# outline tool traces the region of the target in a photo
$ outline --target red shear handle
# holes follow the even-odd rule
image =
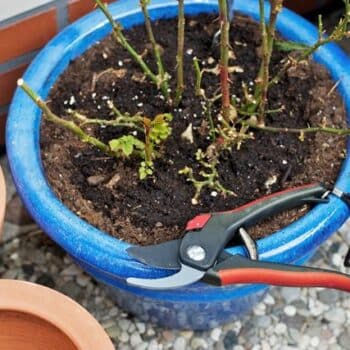
[[[266,284],[278,286],[295,287],[320,287],[337,289],[343,291],[350,292],[350,275],[343,274],[335,271],[313,268],[309,267],[292,265],[261,261],[255,261],[239,255],[235,255],[209,270],[204,278],[206,282],[216,285],[227,285],[243,283]]]
[[[331,272],[297,272],[277,270],[272,270],[261,268],[252,269],[247,268],[243,269],[224,270],[217,272],[221,281],[221,285],[226,285],[244,283],[250,283],[267,284],[276,286],[295,287],[320,287],[336,289],[343,291],[350,292],[350,277],[339,273]]]

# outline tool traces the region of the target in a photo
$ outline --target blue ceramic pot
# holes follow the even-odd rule
[[[158,323],[166,327],[179,328],[206,329],[231,320],[250,309],[259,299],[263,293],[265,286],[252,285],[232,287],[213,287],[199,283],[180,289],[162,292],[135,288],[126,285],[125,278],[129,276],[155,278],[165,276],[171,271],[149,268],[131,259],[125,251],[129,245],[110,236],[83,221],[63,205],[56,197],[45,179],[40,157],[39,138],[40,111],[21,91],[17,91],[11,106],[9,120],[7,127],[7,150],[14,179],[19,192],[31,214],[47,234],[70,254],[75,260],[80,265],[95,278],[110,287],[121,306],[144,320]],[[282,230],[258,242],[258,247],[262,259],[280,262],[301,262],[311,255],[318,246],[340,227],[349,215],[349,209],[338,198],[331,196],[330,202],[316,207],[304,217]],[[25,80],[45,99],[48,95],[50,88],[72,59],[76,58],[97,41],[109,34],[111,29],[105,18],[99,11],[95,11],[67,28],[52,40],[39,54],[25,73]],[[339,89],[343,96],[348,112],[350,107],[350,61],[337,45],[328,45],[317,52],[315,59],[327,67],[335,81],[340,80]],[[318,34],[313,25],[285,9],[281,14],[277,25],[279,32],[288,39],[309,43],[315,42]],[[110,6],[112,13],[127,28],[143,22],[143,18],[136,1],[120,1]],[[153,19],[176,17],[177,13],[177,1],[153,0],[149,10]],[[186,13],[192,15],[217,12],[217,0],[188,0],[185,6]],[[256,1],[236,0],[235,5],[239,11],[258,20],[258,6]],[[350,163],[347,157],[336,185],[343,191],[350,192],[349,174],[350,170]],[[240,247],[228,250],[232,253],[244,253]]]

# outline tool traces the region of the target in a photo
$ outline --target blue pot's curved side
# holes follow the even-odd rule
[[[181,300],[176,302],[170,301],[161,301],[157,299],[144,296],[136,296],[129,291],[112,288],[109,289],[109,295],[118,305],[122,305],[130,313],[138,316],[138,318],[144,322],[156,323],[171,329],[193,329],[201,331],[210,329],[226,323],[238,320],[252,309],[263,297],[267,291],[267,287],[261,287],[258,289],[254,288],[248,293],[244,294],[242,293],[233,300],[221,301],[203,301],[196,303]]]
[[[83,269],[94,276],[98,280],[107,286],[107,291],[110,297],[130,313],[138,316],[138,318],[145,322],[157,323],[166,328],[177,329],[185,329],[206,330],[239,319],[248,312],[259,302],[268,290],[268,286],[262,285],[249,285],[239,288],[212,288],[213,292],[220,298],[213,298],[213,296],[207,293],[201,298],[195,298],[199,300],[194,301],[194,295],[204,292],[201,284],[196,284],[194,288],[188,289],[185,295],[182,290],[180,297],[175,292],[165,295],[161,292],[157,294],[127,287],[122,279],[117,284],[115,279],[110,280],[104,276],[101,280],[95,270],[84,264],[77,262]],[[314,252],[309,252],[308,256],[293,262],[301,265],[310,259]]]
[[[124,278],[130,276],[141,277],[160,277],[173,272],[147,268],[142,264],[132,260],[125,251],[129,245],[105,234],[83,221],[65,207],[57,198],[46,181],[40,160],[39,135],[40,111],[21,91],[17,90],[10,110],[7,131],[7,149],[13,176],[18,190],[31,214],[47,233],[96,278],[110,285],[118,287],[127,295],[130,293],[140,299],[155,300],[159,303],[186,303],[196,309],[196,305],[207,303],[214,305],[229,303],[233,305],[230,312],[242,302],[231,301],[236,298],[241,299],[262,288],[261,286],[229,287],[217,289],[200,283],[174,291],[149,291],[126,286]],[[319,244],[340,227],[349,215],[349,210],[342,201],[332,195],[330,203],[318,206],[301,219],[275,234],[258,242],[258,246],[262,258],[276,261],[293,262],[298,261],[316,249]],[[54,82],[71,61],[110,32],[110,25],[100,12],[94,12],[71,25],[51,41],[40,53],[28,69],[24,77],[27,82],[45,98]],[[348,111],[350,111],[349,60],[336,45],[328,45],[315,54],[315,59],[324,64],[330,71],[335,80],[340,80],[339,88],[343,95]],[[311,24],[289,11],[284,10],[277,24],[278,29],[287,39],[312,43],[317,39],[318,32]],[[117,1],[110,8],[115,17],[119,19],[125,28],[142,23],[144,18],[138,8],[138,1]],[[153,0],[150,9],[150,14],[153,19],[170,18],[177,15],[177,1]],[[214,12],[218,9],[216,0],[189,0],[185,6],[185,13],[193,15],[204,12]],[[256,1],[235,0],[237,10],[258,19],[258,7]],[[337,183],[340,189],[350,192],[349,172],[350,172],[349,156],[345,162]],[[233,253],[244,253],[240,247],[229,250]],[[197,329],[196,324],[192,323],[187,325]],[[191,308],[187,306],[187,311],[191,314]],[[215,307],[210,311],[215,314]]]

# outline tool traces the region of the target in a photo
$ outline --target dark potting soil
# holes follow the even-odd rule
[[[232,209],[267,194],[290,187],[317,181],[329,186],[333,185],[345,152],[345,139],[327,134],[306,134],[303,142],[295,134],[271,133],[254,131],[254,139],[243,143],[240,150],[235,149],[222,155],[219,168],[221,183],[238,195],[225,198],[208,189],[204,190],[198,205],[190,204],[195,189],[178,171],[187,165],[194,168],[198,176],[199,166],[195,159],[195,153],[198,148],[205,150],[209,143],[203,132],[205,128],[201,102],[194,94],[195,79],[192,62],[194,56],[198,57],[204,67],[213,68],[218,64],[218,48],[211,49],[212,37],[218,26],[215,16],[202,15],[187,19],[186,30],[185,78],[186,88],[181,105],[176,109],[169,108],[153,84],[143,78],[139,68],[124,50],[109,37],[97,44],[69,65],[52,89],[49,99],[51,108],[60,116],[66,116],[68,108],[76,109],[92,118],[112,119],[106,100],[111,99],[120,111],[132,114],[139,112],[150,117],[166,112],[173,113],[172,134],[161,151],[162,157],[155,161],[155,175],[144,181],[138,181],[139,159],[117,160],[78,140],[71,133],[43,120],[41,132],[42,159],[48,179],[58,197],[72,210],[82,218],[106,232],[132,243],[150,244],[180,237],[187,221],[199,213]],[[267,115],[267,125],[300,128],[320,124],[326,117],[327,125],[344,126],[345,114],[342,101],[324,68],[314,63],[305,62],[297,68],[289,70],[280,83],[272,87],[269,96],[269,110],[284,108],[281,112]],[[241,98],[243,80],[251,90],[259,66],[260,38],[257,25],[245,17],[236,17],[231,32],[231,42],[235,56],[230,61],[230,65],[240,67],[242,72],[231,74],[231,91]],[[154,23],[155,36],[163,50],[164,64],[171,76],[175,78],[176,34],[176,20],[166,20]],[[305,213],[306,207],[284,213],[251,230],[256,238],[266,235],[286,225]],[[138,26],[126,32],[127,37],[152,68],[156,68],[143,26]],[[109,127],[91,127],[91,131],[105,142],[121,135],[120,129]],[[219,77],[212,73],[205,73],[202,86],[211,97],[219,87]],[[181,135],[191,122],[194,127],[194,143],[181,139]],[[277,72],[284,54],[276,53],[273,58],[273,72]],[[171,87],[174,92],[175,79],[171,78]]]

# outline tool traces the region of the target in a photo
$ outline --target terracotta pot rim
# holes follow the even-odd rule
[[[74,344],[80,350],[91,350],[93,349],[114,350],[114,346],[106,333],[100,324],[81,306],[70,298],[52,289],[36,284],[30,282],[4,279],[0,281],[0,310],[15,311],[27,313],[40,318],[50,323],[55,326],[68,336]]]
[[[0,167],[0,241],[1,243],[2,231],[4,220],[6,204],[6,186],[4,175],[1,166]],[[3,197],[5,200],[2,200]]]

